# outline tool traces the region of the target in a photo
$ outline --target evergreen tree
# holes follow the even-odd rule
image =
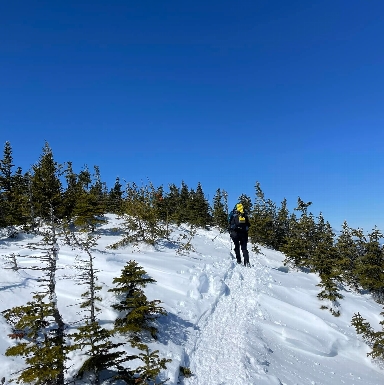
[[[101,290],[101,286],[97,285],[97,275],[98,271],[94,265],[94,257],[90,251],[97,243],[98,238],[93,236],[92,232],[88,232],[78,235],[70,231],[67,235],[71,240],[71,244],[76,245],[81,251],[85,253],[87,258],[80,260],[77,267],[80,271],[79,279],[80,283],[86,285],[88,289],[81,295],[84,301],[80,304],[80,308],[84,309],[85,318],[83,319],[84,324],[78,328],[78,331],[72,334],[75,343],[72,349],[81,349],[86,358],[78,372],[78,377],[88,376],[92,383],[97,385],[100,384],[101,373],[107,369],[114,368],[117,370],[124,370],[123,363],[132,359],[136,358],[136,356],[129,356],[123,351],[116,350],[124,344],[120,343],[113,343],[111,339],[113,332],[102,327],[97,317],[100,310],[98,306],[101,300],[97,293]],[[69,228],[67,225],[67,232]]]
[[[164,204],[166,208],[168,214],[169,222],[176,222],[178,223],[180,215],[179,211],[180,209],[180,192],[178,187],[174,184],[170,184],[169,187],[169,191],[164,198]]]
[[[177,225],[180,225],[182,223],[186,223],[190,221],[189,204],[191,198],[189,189],[187,185],[186,185],[184,181],[182,181],[179,197],[177,211],[176,210],[176,215]]]
[[[281,251],[286,254],[285,264],[290,263],[297,267],[302,268],[311,266],[311,258],[316,245],[316,225],[312,213],[307,214],[307,208],[311,202],[306,204],[298,197],[298,207],[294,210],[301,211],[301,218],[297,221],[291,221],[289,235],[286,239],[285,244],[281,247]]]
[[[26,178],[22,175],[22,171],[19,166],[14,174],[13,170],[14,164],[13,165],[12,149],[10,143],[6,141],[4,148],[4,154],[3,159],[0,160],[0,227],[8,227],[8,236],[12,236],[16,234],[16,230],[15,226],[21,225],[25,225],[27,220],[26,210],[27,206],[27,194],[26,196],[27,187]]]
[[[227,194],[223,189],[223,191],[219,188],[216,192],[215,196],[213,198],[213,205],[212,218],[213,224],[220,228],[221,232],[227,230],[228,226],[228,213]]]
[[[240,203],[244,206],[243,207],[247,213],[251,213],[253,207],[252,200],[249,196],[245,194],[241,194],[241,195],[238,199],[238,203]]]
[[[105,212],[108,194],[105,182],[102,182],[101,177],[100,171],[99,167],[95,165],[94,168],[94,179],[92,184],[90,188],[90,194],[94,195],[98,200],[103,212]]]
[[[149,351],[148,347],[141,349],[145,352],[139,354],[139,359],[145,364],[135,369],[138,376],[135,381],[136,384],[141,385],[145,385],[149,384],[158,385],[164,384],[169,380],[161,381],[157,381],[157,378],[160,373],[162,369],[166,369],[166,363],[173,361],[169,359],[160,359],[158,350],[151,352]]]
[[[338,273],[341,277],[343,282],[357,290],[359,286],[356,274],[355,275],[356,262],[359,256],[359,248],[357,244],[353,239],[353,235],[354,230],[349,227],[345,220],[342,226],[342,230],[336,241],[335,246],[337,254],[337,261],[335,267],[338,271]]]
[[[90,184],[91,182],[90,174],[87,167],[81,171],[78,177],[78,180],[75,191],[75,195],[76,201],[72,213],[74,219],[73,221],[76,226],[86,231],[90,229],[93,233],[97,225],[105,222],[105,218],[103,218],[106,208],[105,199],[105,193],[103,189],[103,184],[100,178],[100,174],[97,166],[95,166],[95,180],[93,184]]]
[[[336,309],[339,307],[338,300],[344,297],[339,293],[337,283],[341,281],[337,267],[337,251],[334,245],[334,233],[329,223],[325,221],[321,213],[320,213],[316,227],[316,245],[311,256],[310,263],[313,271],[318,273],[322,281],[317,285],[323,289],[318,295],[318,298],[322,300],[329,300],[332,305],[330,308],[331,313],[336,316],[340,316],[340,311]],[[323,305],[322,308],[328,308],[328,306]]]
[[[123,224],[124,232],[123,238],[118,242],[109,247],[116,248],[132,244],[137,244],[143,242],[155,246],[160,239],[168,237],[168,230],[166,224],[160,220],[157,202],[157,191],[152,184],[140,188],[134,184],[128,185],[126,196],[123,206],[123,214],[122,216],[124,220]]]
[[[120,214],[122,213],[123,201],[123,196],[122,185],[121,185],[119,177],[117,177],[114,184],[113,188],[111,188],[108,195],[107,206],[108,212],[110,212],[116,214]]]
[[[374,331],[369,322],[368,322],[358,313],[353,316],[351,324],[355,327],[357,333],[362,335],[364,339],[372,349],[371,352],[367,353],[367,356],[371,356],[373,358],[377,358],[384,359],[384,320],[380,321],[382,329],[381,331]],[[384,317],[384,311],[380,313]]]
[[[209,204],[205,197],[200,181],[197,186],[196,191],[191,190],[187,207],[188,209],[189,218],[188,222],[193,225],[200,227],[205,227],[211,223],[211,217],[209,211],[210,209]]]
[[[368,241],[365,245],[365,254],[356,261],[355,273],[362,288],[369,291],[382,303],[384,300],[384,253],[383,248],[380,244],[380,240],[384,238],[383,234],[375,227],[369,235],[368,233]]]
[[[28,382],[27,383],[63,385],[66,359],[68,351],[66,345],[65,325],[58,307],[56,295],[56,279],[58,252],[57,237],[57,226],[53,214],[53,207],[51,213],[50,225],[45,232],[42,242],[28,246],[35,250],[42,250],[42,254],[38,255],[41,265],[32,268],[45,273],[39,281],[41,285],[41,291],[34,294],[33,300],[24,305],[7,310],[3,314],[13,328],[26,338],[28,342],[21,342],[7,349],[6,356],[22,356],[28,366],[23,370],[17,379],[18,383]]]
[[[50,208],[52,207],[56,216],[60,216],[60,207],[62,200],[61,193],[62,195],[62,186],[59,178],[61,166],[56,162],[55,162],[52,151],[47,142],[46,142],[39,160],[37,164],[32,167],[33,171],[33,175],[31,177],[32,199],[32,203],[34,207],[34,214],[43,219],[44,220],[49,220],[50,216]]]
[[[66,164],[67,166],[65,171],[64,171],[66,183],[66,189],[63,194],[63,218],[70,220],[73,216],[73,212],[76,205],[77,200],[82,190],[79,182],[78,181],[78,176],[73,170],[72,166],[72,162],[67,162]]]
[[[157,335],[157,329],[154,322],[159,315],[166,315],[165,310],[158,305],[162,302],[158,300],[149,301],[144,293],[143,289],[150,283],[155,283],[156,281],[146,276],[145,270],[134,261],[129,261],[121,272],[121,276],[113,279],[113,283],[117,286],[108,291],[115,293],[120,300],[120,302],[111,306],[121,314],[115,321],[115,331],[123,335],[127,335],[132,346],[140,347],[143,332],[147,331],[155,339]]]
[[[282,246],[286,244],[286,240],[289,235],[290,225],[289,212],[287,208],[287,200],[284,198],[278,211],[277,211],[275,227],[275,232],[273,248],[280,250]]]
[[[256,182],[255,191],[256,189],[256,196],[250,218],[250,223],[251,225],[249,233],[250,237],[252,243],[259,243],[268,247],[273,247],[275,243],[275,236],[276,210],[276,205],[270,199],[266,199],[259,182]]]
[[[16,380],[18,384],[31,383],[41,385],[55,384],[56,385],[64,384],[64,364],[67,358],[65,349],[62,340],[58,339],[56,331],[51,329],[53,308],[51,302],[47,302],[44,294],[35,293],[32,300],[25,305],[12,308],[3,312],[4,317],[12,326],[15,334],[23,337],[24,342],[20,341],[6,350],[5,355],[12,357],[19,356],[24,358],[26,366],[20,373]]]
[[[3,159],[0,160],[0,227],[5,227],[13,224],[12,211],[12,187],[13,183],[12,176],[12,169],[14,165],[13,163],[12,150],[10,143],[7,141],[4,147],[4,154]]]

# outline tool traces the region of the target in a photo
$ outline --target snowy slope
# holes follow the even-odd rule
[[[173,359],[161,377],[170,379],[168,384],[194,385],[295,384],[343,384],[382,385],[384,381],[384,370],[365,356],[370,349],[358,338],[350,323],[353,314],[358,311],[378,330],[381,307],[367,295],[363,296],[344,291],[345,298],[341,301],[341,317],[335,318],[328,311],[319,309],[321,303],[317,298],[319,278],[315,275],[292,271],[282,266],[283,254],[262,248],[263,255],[249,254],[253,268],[245,268],[234,263],[228,234],[218,235],[217,230],[199,230],[192,243],[196,251],[184,256],[177,255],[175,244],[165,243],[156,250],[152,247],[130,248],[112,250],[105,248],[120,238],[115,231],[117,219],[110,215],[110,222],[99,230],[101,236],[95,254],[103,296],[101,320],[111,327],[116,314],[110,306],[114,301],[113,295],[107,291],[112,285],[112,279],[118,275],[127,261],[134,258],[158,283],[146,287],[148,299],[160,299],[169,316],[159,319],[159,341],[150,345],[151,349],[159,349],[162,356]],[[59,253],[58,303],[67,324],[71,327],[78,318],[78,301],[85,288],[75,284],[74,262],[77,252],[62,244]],[[1,269],[0,274],[0,311],[27,302],[36,287],[36,272],[29,270],[12,271]],[[0,317],[0,378],[10,379],[11,373],[22,367],[23,361],[3,356],[6,348],[15,342],[6,335],[10,333],[10,327]],[[32,253],[25,245],[33,239],[27,235],[14,240],[0,240],[0,254],[20,253],[20,265],[31,265],[32,261],[26,257]],[[179,376],[179,365],[190,367],[194,375],[188,379]],[[83,358],[77,353],[68,375],[74,374]],[[183,226],[178,232],[188,231]]]

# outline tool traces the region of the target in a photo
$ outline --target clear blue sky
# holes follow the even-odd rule
[[[384,230],[384,19],[384,1],[327,0],[203,1],[146,0],[134,1],[14,1],[0,2],[0,130],[2,142],[9,140],[12,144],[15,163],[27,171],[40,155],[46,139],[49,143],[58,162],[73,161],[76,172],[85,164],[100,166],[102,177],[111,187],[117,175],[128,181],[152,180],[155,185],[184,182],[194,188],[199,180],[210,199],[218,187],[228,190],[231,206],[242,192],[254,197],[254,183],[259,180],[267,197],[279,203],[285,196],[292,210],[298,197],[313,202],[312,211],[316,215],[321,211],[334,227],[339,227],[345,218],[351,226],[370,230],[375,224]]]

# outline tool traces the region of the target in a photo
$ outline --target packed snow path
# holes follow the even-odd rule
[[[257,262],[251,269],[234,263],[225,281],[227,288],[224,294],[213,308],[211,312],[202,317],[198,325],[199,329],[195,345],[189,348],[190,369],[194,375],[190,378],[184,380],[187,385],[203,385],[216,384],[220,385],[255,384],[283,384],[278,378],[268,374],[268,357],[271,350],[263,343],[258,330],[258,320],[269,316],[261,309],[258,299],[261,293],[267,289],[271,277],[268,269]]]

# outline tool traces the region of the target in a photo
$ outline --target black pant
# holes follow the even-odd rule
[[[234,249],[236,257],[238,263],[241,263],[240,248],[241,247],[245,265],[249,264],[249,254],[247,248],[248,237],[248,233],[246,231],[242,231],[238,230],[240,231],[231,231],[230,236],[234,243]]]

